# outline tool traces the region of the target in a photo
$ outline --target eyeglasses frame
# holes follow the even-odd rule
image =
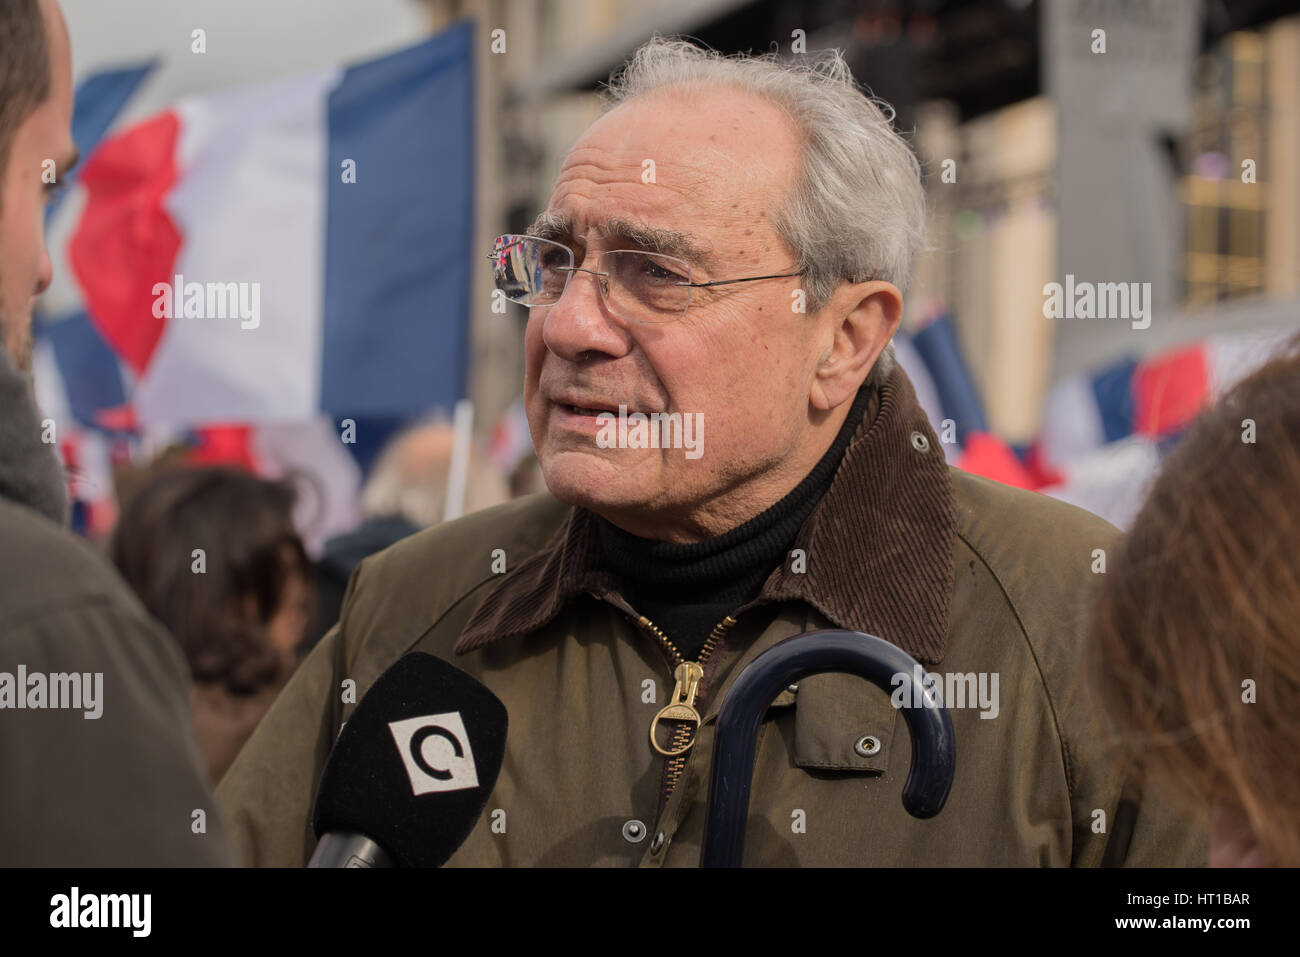
[[[806,269],[794,272],[705,282],[679,282],[672,285],[691,288],[701,288],[777,278],[785,278],[805,275]],[[603,296],[608,296],[610,274],[573,265],[568,267],[556,267],[558,271],[563,271],[569,274],[564,288],[557,297],[556,303],[566,290],[570,278],[574,272],[585,272],[598,278],[601,282]],[[647,255],[652,255],[682,263],[690,272],[690,263],[677,257],[646,250],[608,250],[605,252],[634,252]],[[553,240],[524,234],[502,234],[551,243],[566,249],[572,259],[577,260],[573,250]],[[530,309],[536,306],[546,307],[555,304],[555,302],[530,304],[509,300]],[[495,264],[499,256],[490,253],[484,258]],[[676,320],[667,320],[667,322],[678,321],[684,316],[690,304],[688,297],[687,306]],[[631,320],[646,323],[646,320]]]

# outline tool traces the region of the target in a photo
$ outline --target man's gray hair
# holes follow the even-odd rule
[[[803,136],[803,162],[784,205],[774,216],[775,228],[797,255],[811,312],[821,310],[841,281],[887,280],[906,292],[915,254],[924,241],[925,205],[920,163],[907,143],[893,128],[894,112],[889,104],[861,92],[840,50],[827,50],[802,61],[782,61],[776,53],[727,56],[680,39],[656,36],[640,47],[607,85],[607,108],[659,89],[731,86],[756,94],[783,109]],[[882,354],[867,381],[878,385],[893,367],[892,343]]]

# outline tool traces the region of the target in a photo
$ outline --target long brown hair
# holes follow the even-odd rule
[[[127,500],[109,544],[110,558],[149,611],[166,625],[181,645],[195,681],[220,684],[234,694],[251,694],[284,678],[282,663],[266,630],[292,575],[309,575],[310,564],[291,518],[296,493],[289,483],[270,481],[231,468],[173,466],[162,467],[139,486]],[[194,549],[203,549],[204,573],[194,574]]]
[[[1300,341],[1298,337],[1276,358],[1234,387],[1198,419],[1171,453],[1101,584],[1090,650],[1091,687],[1118,735],[1124,762],[1186,813],[1199,816],[1216,804],[1237,812],[1272,863],[1300,866],[1300,759],[1300,465]]]

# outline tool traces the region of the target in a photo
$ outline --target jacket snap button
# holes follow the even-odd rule
[[[663,847],[665,839],[665,835],[662,830],[657,832],[651,842],[650,849],[653,853],[656,853]]]
[[[646,829],[643,823],[638,820],[633,819],[625,822],[622,828],[622,835],[625,840],[633,844],[640,843],[646,837]]]
[[[854,747],[855,752],[860,755],[866,757],[872,756],[878,753],[881,748],[881,743],[878,738],[872,735],[864,735],[855,742]]]
[[[796,694],[798,690],[798,683],[793,683],[788,686],[786,690],[792,694]]]
[[[913,431],[911,434],[911,443],[916,450],[920,452],[927,452],[929,449],[929,442],[927,437],[920,431]]]

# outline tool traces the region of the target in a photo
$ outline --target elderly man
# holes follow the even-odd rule
[[[652,40],[612,84],[613,105],[571,148],[544,212],[526,235],[500,237],[491,258],[500,292],[527,306],[525,397],[532,436],[551,495],[532,496],[414,536],[360,565],[338,624],[303,666],[218,788],[246,864],[300,865],[315,845],[308,823],[315,785],[336,734],[353,709],[339,692],[348,678],[362,691],[405,651],[426,650],[478,677],[503,700],[511,715],[506,760],[485,813],[450,864],[694,866],[700,850],[707,776],[718,710],[737,674],[763,650],[804,631],[835,626],[879,635],[940,672],[969,675],[984,693],[951,710],[959,754],[948,806],[933,820],[910,819],[899,800],[910,757],[895,702],[855,676],[818,675],[775,699],[759,734],[745,861],[755,865],[1204,865],[1207,840],[1126,786],[1076,685],[1089,585],[1115,530],[1086,512],[951,470],[890,348],[923,215],[918,163],[878,108],[858,92],[840,56],[797,70],[768,58],[722,58],[680,41]],[[668,702],[692,698],[701,723],[654,721]]]

